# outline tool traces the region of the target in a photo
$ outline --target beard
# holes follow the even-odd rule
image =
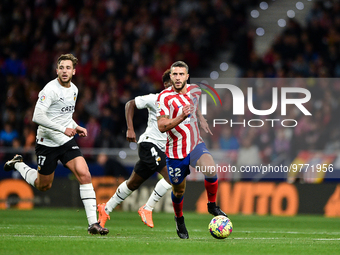
[[[176,87],[176,84],[173,85],[173,87],[174,87],[176,91],[181,91],[184,87],[186,85],[187,81],[184,81],[181,85],[180,87]]]

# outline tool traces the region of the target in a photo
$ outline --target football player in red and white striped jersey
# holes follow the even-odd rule
[[[193,84],[186,84],[189,77],[187,64],[182,61],[178,61],[172,64],[171,69],[170,77],[174,85],[166,89],[161,92],[158,97],[157,102],[158,111],[157,116],[158,127],[161,132],[167,132],[167,139],[166,150],[168,174],[172,185],[172,198],[175,215],[177,233],[180,238],[185,239],[189,238],[187,230],[185,226],[183,214],[183,196],[185,191],[186,181],[186,176],[191,173],[189,166],[196,167],[196,165],[205,169],[215,169],[215,163],[210,153],[207,149],[200,135],[197,118],[199,117],[201,125],[206,132],[211,132],[205,120],[198,110],[198,104],[201,91],[197,85]],[[216,204],[216,197],[218,185],[217,174],[213,171],[205,172],[205,186],[208,196],[208,212],[216,216],[221,215],[227,216]]]
[[[182,115],[186,110],[190,110],[190,116],[186,116],[178,125],[167,131],[169,137],[167,141],[166,154],[169,158],[185,158],[192,150],[196,145],[203,142],[202,138],[200,136],[196,114],[197,103],[201,92],[198,86],[188,84],[182,89],[183,93],[178,93],[174,87],[170,87],[169,89],[163,91],[159,96],[159,116],[169,116],[169,119],[182,119]]]

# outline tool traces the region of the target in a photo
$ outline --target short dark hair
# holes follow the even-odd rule
[[[59,65],[61,61],[66,60],[71,60],[73,65],[73,68],[75,68],[76,64],[77,66],[78,60],[73,54],[63,54],[58,58],[57,63],[57,65]]]
[[[173,67],[185,67],[187,71],[188,74],[189,72],[189,68],[187,64],[185,62],[181,61],[177,61],[172,64],[170,69],[172,70]]]
[[[162,78],[162,82],[165,83],[170,81],[170,75],[171,71],[172,70],[168,69],[163,73]]]

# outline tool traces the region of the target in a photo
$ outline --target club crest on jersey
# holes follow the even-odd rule
[[[179,181],[177,177],[172,177],[172,181],[173,183],[177,183]]]
[[[76,93],[74,91],[74,101],[76,101]]]

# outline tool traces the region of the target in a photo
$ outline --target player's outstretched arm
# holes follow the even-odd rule
[[[127,129],[126,137],[127,141],[132,142],[137,142],[136,137],[136,136],[133,125],[133,121],[134,111],[136,107],[135,101],[134,99],[129,101],[128,101],[125,106],[125,115],[126,119]]]
[[[178,125],[187,118],[190,114],[190,105],[184,105],[183,108],[182,113],[175,118],[170,120],[168,115],[162,115],[157,118],[158,127],[160,131],[161,132],[163,133],[170,130]]]

